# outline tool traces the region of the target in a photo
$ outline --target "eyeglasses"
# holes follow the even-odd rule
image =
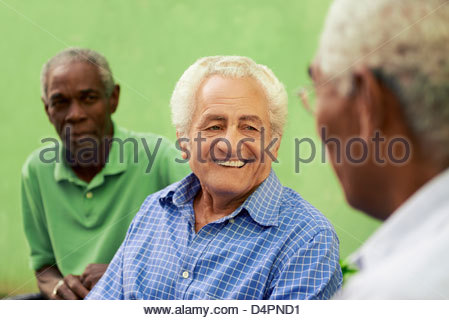
[[[316,96],[315,87],[312,85],[306,85],[308,86],[300,87],[297,91],[297,95],[300,100],[302,103],[302,105],[306,111],[313,115],[317,114],[316,113]]]

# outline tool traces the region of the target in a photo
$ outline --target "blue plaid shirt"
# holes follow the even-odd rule
[[[200,188],[200,182],[194,174],[154,194],[148,196],[130,226],[125,239],[102,278],[89,294],[86,299],[328,299],[341,286],[342,276],[339,264],[339,242],[333,227],[322,214],[293,190],[283,187],[272,169],[269,176],[245,202],[231,214],[205,226],[196,234],[195,227],[193,200]]]

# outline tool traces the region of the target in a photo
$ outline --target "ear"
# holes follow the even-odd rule
[[[277,135],[272,138],[275,139],[277,138],[277,140],[274,145],[273,148],[273,153],[276,158],[278,157],[278,153],[280,146],[282,138],[282,135]]]
[[[360,125],[360,137],[365,140],[371,139],[373,132],[378,130],[383,131],[385,112],[385,108],[387,107],[385,99],[385,93],[381,85],[371,70],[365,67],[364,67],[355,72],[355,97],[358,108]]]
[[[176,131],[176,135],[178,142],[179,140],[182,136],[180,132],[177,130]]]
[[[109,99],[110,103],[110,114],[112,114],[116,111],[119,101],[120,91],[120,87],[119,85],[115,85],[113,90]]]
[[[189,146],[188,139],[182,135],[179,131],[176,131],[177,141],[180,147],[180,149],[182,157],[184,160],[189,158],[190,156]]]

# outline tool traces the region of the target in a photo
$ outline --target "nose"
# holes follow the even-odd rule
[[[220,140],[216,145],[217,151],[218,149],[217,155],[219,154],[223,157],[229,159],[237,159],[237,146],[240,139],[240,135],[237,129],[231,127],[227,129],[226,133]]]
[[[75,123],[80,122],[86,119],[86,115],[85,111],[78,101],[77,102],[74,98],[71,103],[69,107],[69,109],[66,116],[66,122],[71,123]]]

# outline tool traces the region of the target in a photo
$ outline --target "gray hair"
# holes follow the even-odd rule
[[[362,65],[368,67],[383,78],[387,80],[385,84],[395,93],[401,104],[408,125],[423,147],[438,150],[436,159],[449,160],[449,6],[445,0],[335,0],[329,12],[321,39],[318,63],[324,75],[332,77],[342,94],[348,94],[352,86],[352,72]]]
[[[105,57],[96,51],[88,49],[76,48],[69,48],[60,52],[45,63],[41,72],[41,87],[42,97],[47,98],[48,82],[48,77],[49,73],[55,66],[77,62],[81,62],[90,63],[96,66],[104,86],[106,96],[110,96],[112,93],[115,85],[112,73],[108,63]]]
[[[185,136],[190,128],[193,113],[195,109],[196,101],[196,93],[200,86],[207,77],[214,75],[219,75],[231,78],[237,78],[250,77],[254,79],[259,83],[265,94],[268,102],[268,109],[272,133],[277,136],[281,136],[286,119],[287,113],[287,94],[283,85],[268,67],[256,63],[250,58],[238,56],[213,56],[201,58],[187,69],[176,84],[170,103],[172,111],[172,122],[181,136]]]

